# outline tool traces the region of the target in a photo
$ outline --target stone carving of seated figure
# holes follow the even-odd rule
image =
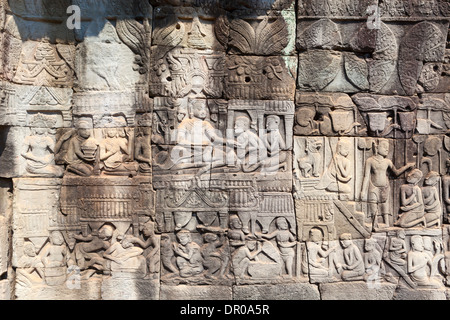
[[[100,145],[100,159],[104,165],[105,173],[116,175],[136,175],[137,171],[137,164],[128,162],[130,160],[131,150],[131,142],[126,138],[130,133],[123,128],[109,128],[105,130],[106,136]]]
[[[279,126],[280,124],[280,117],[275,115],[271,115],[267,117],[266,124],[266,130],[267,132],[263,140],[265,146],[267,150],[267,158],[264,162],[264,168],[265,172],[275,173],[280,169],[284,171],[287,169],[287,158],[286,153],[280,152],[286,150],[286,145],[285,140],[280,132]]]
[[[63,144],[68,140],[68,145],[64,160],[67,164],[67,171],[82,176],[91,176],[94,172],[94,167],[98,150],[98,143],[92,136],[91,129],[87,121],[80,121],[78,124],[78,128],[75,135],[71,132],[64,134],[58,142],[55,148],[58,152]]]
[[[200,168],[196,175],[199,176],[209,171],[214,168],[225,166],[226,161],[224,149],[224,144],[229,143],[217,134],[215,129],[210,122],[206,120],[208,113],[206,102],[197,100],[191,103],[191,116],[182,120],[177,129],[177,144],[172,151],[171,156],[171,160],[176,165],[171,168],[175,170],[186,168]]]
[[[180,276],[185,278],[201,274],[204,270],[203,263],[203,259],[201,253],[201,249],[199,245],[191,239],[190,231],[186,230],[180,230],[177,235],[178,244],[174,243],[173,250],[176,256],[176,263],[179,269]]]
[[[411,237],[411,249],[407,255],[407,271],[414,283],[419,286],[433,287],[437,288],[443,285],[436,280],[429,277],[429,271],[432,266],[433,261],[429,254],[424,250],[424,243],[423,238],[419,235],[415,235]]]
[[[110,268],[113,276],[119,275],[123,273],[128,275],[133,274],[139,277],[144,278],[146,274],[146,260],[143,255],[144,249],[137,247],[135,247],[132,241],[126,236],[124,237],[117,237],[118,241],[111,245],[104,253],[104,258],[111,261]]]
[[[55,151],[55,144],[52,138],[48,137],[48,129],[44,120],[39,120],[39,118],[34,120],[33,124],[39,126],[31,129],[31,135],[26,137],[23,143],[24,146],[21,154],[27,161],[26,169],[30,174],[37,175],[61,177],[64,172],[63,168],[55,165],[54,153]]]

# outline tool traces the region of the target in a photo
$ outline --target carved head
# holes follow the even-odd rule
[[[382,156],[385,157],[389,154],[389,144],[388,140],[383,139],[379,141],[377,148],[377,153]]]
[[[250,120],[248,117],[244,116],[241,116],[237,117],[235,122],[235,126],[234,131],[235,129],[235,134],[238,135],[250,129]]]
[[[440,176],[439,173],[438,173],[434,171],[430,171],[425,178],[424,183],[424,185],[431,186],[432,186],[436,185],[439,181]]]
[[[317,228],[312,228],[309,233],[310,240],[313,242],[319,242],[323,240],[323,233],[321,229]]]
[[[348,248],[352,243],[352,238],[351,234],[347,233],[343,233],[342,235],[341,233],[340,240],[341,246],[344,248]]]
[[[99,237],[103,240],[108,240],[112,238],[114,232],[114,228],[110,225],[103,225],[99,230]]]
[[[106,136],[109,138],[115,138],[117,135],[117,129],[115,128],[108,128],[104,131],[106,131]]]
[[[366,238],[365,243],[364,249],[368,252],[370,252],[374,250],[375,248],[376,241],[373,239],[367,239]]]
[[[424,250],[424,243],[422,237],[419,235],[414,235],[413,237],[412,235],[410,242],[411,240],[411,246],[413,250],[414,251],[423,252]]]
[[[233,215],[231,216],[230,217],[229,224],[231,229],[241,229],[243,228],[242,223],[240,219],[237,215]]]
[[[35,257],[36,255],[36,250],[34,244],[31,242],[28,241],[24,243],[23,251],[24,249],[24,254],[29,257]]]
[[[274,131],[279,130],[280,121],[280,117],[275,115],[271,115],[267,117],[266,126],[266,130],[270,132],[270,131]]]
[[[195,100],[191,102],[191,112],[193,117],[196,118],[203,120],[208,116],[208,109],[205,101],[197,100]]]
[[[86,121],[80,121],[78,124],[78,129],[77,131],[78,135],[85,139],[88,139],[91,135],[91,128],[88,122]]]
[[[180,244],[184,245],[182,246],[186,245],[192,241],[190,231],[186,230],[182,230],[177,233],[177,238]]]
[[[144,235],[144,236],[149,237],[153,235],[154,235],[154,223],[151,221],[147,221],[143,226],[142,231]]]
[[[276,225],[278,229],[283,230],[288,230],[289,226],[288,221],[283,217],[278,217],[276,221]]]
[[[407,175],[406,180],[407,182],[411,184],[415,184],[419,182],[422,179],[423,175],[422,171],[418,169],[414,169]]]
[[[338,153],[344,157],[346,157],[349,155],[350,151],[350,145],[348,141],[346,140],[340,140],[337,147]]]
[[[59,231],[53,231],[50,236],[50,240],[53,245],[60,246],[64,244],[64,238],[61,232]]]

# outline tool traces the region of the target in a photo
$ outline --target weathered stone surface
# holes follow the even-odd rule
[[[195,286],[181,285],[175,286],[161,285],[161,289],[160,296],[161,300],[224,300],[232,300],[232,288],[227,286]]]
[[[320,300],[320,294],[317,286],[307,283],[297,283],[299,284],[267,285],[259,285],[237,286],[233,286],[233,299],[238,300]]]
[[[322,300],[393,300],[395,293],[396,285],[387,283],[375,284],[371,288],[366,282],[354,282],[350,283],[326,283],[319,286]]]

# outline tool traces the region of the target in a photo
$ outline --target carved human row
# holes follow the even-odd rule
[[[296,137],[294,149],[294,184],[298,222],[300,226],[300,237],[304,238],[310,225],[316,223],[322,225],[329,234],[335,234],[351,225],[354,233],[359,237],[367,237],[372,229],[377,230],[395,227],[411,228],[418,227],[435,228],[440,227],[443,221],[448,221],[449,187],[448,169],[449,162],[448,136],[414,136],[412,140],[397,140],[362,138]]]
[[[43,239],[31,238],[21,240],[21,254],[17,258],[17,282],[20,290],[44,285],[51,286],[58,286],[65,285],[75,277],[79,280],[84,281],[100,274],[125,279],[154,279],[159,274],[159,236],[154,235],[154,224],[150,221],[141,224],[136,234],[124,234],[111,223],[97,224],[98,229],[92,229],[88,228],[82,232],[78,230],[57,230],[49,231],[49,236]]]
[[[412,289],[420,289],[443,288],[444,284],[448,285],[447,270],[449,261],[448,256],[448,237],[442,234],[448,232],[448,228],[431,231],[424,230],[406,231],[400,229],[387,233],[375,233],[369,238],[358,240],[353,239],[349,233],[340,234],[338,240],[328,240],[321,228],[313,227],[309,232],[306,248],[308,253],[307,266],[311,281],[317,283],[343,281],[365,281],[370,288],[380,288],[389,284],[400,285]]]

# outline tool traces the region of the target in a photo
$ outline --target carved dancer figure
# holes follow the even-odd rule
[[[294,263],[296,241],[294,236],[289,229],[289,225],[287,220],[283,217],[279,217],[276,221],[277,230],[276,230],[269,234],[263,234],[259,235],[261,238],[269,240],[275,238],[279,249],[281,257],[284,263],[285,270],[287,274],[287,276],[292,277],[293,275],[293,261]]]
[[[395,167],[391,160],[387,158],[389,151],[389,142],[386,140],[380,140],[374,151],[374,155],[366,160],[364,178],[361,193],[361,200],[365,202],[369,201],[369,215],[374,221],[373,225],[374,229],[379,228],[378,216],[383,216],[385,226],[390,226],[390,217],[392,214],[390,207],[390,187],[388,173],[392,172],[396,177],[415,166],[412,162],[399,169]]]
[[[419,169],[415,169],[409,173],[406,179],[408,183],[403,185],[402,186],[400,191],[401,193],[401,213],[399,218],[394,225],[407,228],[414,227],[422,223],[426,228],[426,221],[424,215],[424,206],[422,193],[421,189],[418,185],[423,175]]]

